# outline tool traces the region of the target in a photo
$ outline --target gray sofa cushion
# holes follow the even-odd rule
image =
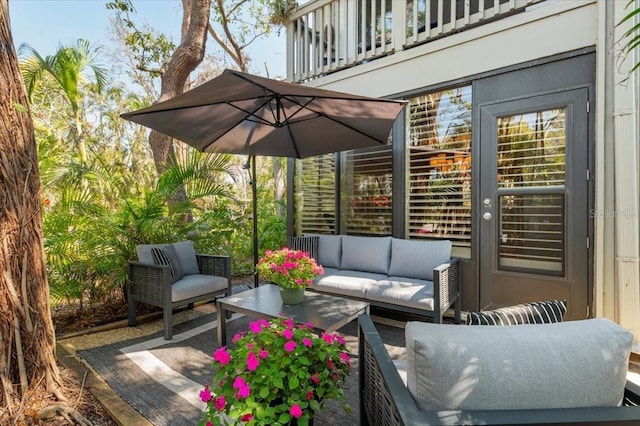
[[[171,244],[173,245],[182,266],[185,275],[196,274],[200,274],[199,269],[197,261],[196,254],[194,247],[193,241],[187,240]]]
[[[617,406],[622,400],[633,336],[629,331],[606,319],[594,319],[546,324],[527,324],[514,327],[466,327],[457,325],[408,322],[405,333],[406,337],[408,374],[408,388],[420,410],[447,410],[466,409],[473,410]]]
[[[176,282],[171,286],[172,302],[177,302],[206,294],[225,290],[227,287],[228,281],[226,277],[206,275],[194,274],[192,275],[186,275],[180,280]]]
[[[365,293],[366,298],[370,300],[390,303],[421,309],[432,311],[434,310],[433,290],[433,282],[431,281],[392,276],[373,283],[368,286]]]
[[[451,241],[447,240],[408,240],[393,238],[391,244],[391,260],[389,268],[389,275],[408,277],[433,281],[433,269],[439,265],[450,262],[452,245]]]
[[[325,268],[325,274],[316,278],[312,287],[313,289],[334,294],[363,298],[369,285],[376,283],[378,280],[385,279],[385,275],[357,271],[345,270],[337,270],[330,268]]]
[[[342,241],[342,235],[318,235],[318,257],[317,259],[322,267],[339,268],[341,267]]]
[[[363,271],[384,274],[388,274],[391,249],[391,237],[362,237],[342,235],[342,257],[340,269],[349,270]]]

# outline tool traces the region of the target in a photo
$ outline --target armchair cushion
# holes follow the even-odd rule
[[[617,406],[622,402],[633,336],[629,331],[609,320],[598,318],[549,324],[527,324],[514,327],[461,327],[456,325],[409,322],[406,327],[407,364],[408,389],[420,410],[478,410]]]
[[[171,244],[176,252],[181,265],[183,269],[185,275],[198,274],[200,273],[196,257],[196,253],[194,247],[193,241],[187,240]]]
[[[169,266],[171,270],[172,284],[183,278],[184,274],[183,270],[174,247],[171,244],[163,247],[151,247],[151,253],[155,264]]]
[[[200,296],[200,295],[222,291],[227,288],[228,282],[227,277],[207,275],[192,274],[190,275],[186,275],[171,286],[171,302],[174,303]]]
[[[562,322],[567,310],[567,304],[566,300],[551,300],[553,301],[531,302],[493,310],[476,312],[468,312],[466,320],[466,325],[506,325],[529,324],[536,324]]]

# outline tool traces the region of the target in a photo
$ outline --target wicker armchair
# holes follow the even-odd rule
[[[197,254],[196,258],[200,274],[186,275],[178,281],[172,283],[170,266],[158,265],[132,261],[128,262],[128,275],[129,283],[127,292],[128,296],[129,317],[128,326],[136,326],[136,302],[141,302],[163,308],[164,338],[170,341],[172,337],[172,313],[174,308],[192,304],[198,301],[206,300],[221,296],[228,296],[232,294],[231,272],[231,259],[227,256],[218,256]]]
[[[360,425],[391,426],[402,425],[481,424],[609,424],[640,424],[640,386],[627,381],[622,407],[569,408],[492,410],[470,410],[426,411],[420,410],[391,359],[370,317],[366,314],[359,317],[359,367]]]

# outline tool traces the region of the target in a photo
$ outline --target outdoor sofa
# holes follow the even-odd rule
[[[447,240],[408,240],[390,237],[369,237],[345,235],[307,235],[299,237],[288,237],[287,244],[289,248],[307,251],[324,267],[324,274],[316,278],[311,288],[312,291],[365,301],[371,305],[430,318],[437,323],[443,322],[443,317],[448,308],[453,308],[455,322],[460,323],[460,294],[458,274],[458,259],[451,257],[451,242]]]
[[[405,330],[407,355],[403,363],[391,359],[370,317],[366,314],[359,317],[359,384],[361,424],[375,426],[465,424],[640,424],[640,387],[626,379],[633,336],[629,331],[612,322],[602,318],[546,324],[532,324],[501,326],[472,326],[408,322]]]
[[[143,244],[136,247],[138,261],[130,261],[127,266],[128,274],[128,283],[127,292],[129,313],[128,326],[136,326],[136,301],[163,308],[164,334],[165,340],[172,340],[172,314],[174,309],[201,301],[232,295],[231,270],[231,257],[196,254],[192,241],[188,240],[170,244]]]

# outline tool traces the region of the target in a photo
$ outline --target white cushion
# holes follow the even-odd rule
[[[391,237],[363,237],[344,235],[342,237],[342,258],[340,268],[344,270],[353,270],[370,272],[388,275],[391,249]]]
[[[448,240],[408,240],[393,238],[391,245],[391,260],[389,270],[389,275],[394,275],[433,281],[433,269],[440,265],[450,262],[451,257],[452,243]]]
[[[406,327],[407,365],[408,388],[420,410],[486,410],[618,406],[622,400],[633,336],[629,331],[605,318],[545,324],[532,324],[498,327],[473,327],[456,325],[409,322]]]
[[[374,301],[378,301],[383,302],[432,311],[434,310],[433,288],[433,282],[431,281],[392,276],[373,283],[368,286],[365,293],[367,299]]]
[[[200,273],[196,257],[196,254],[193,241],[188,240],[175,243],[171,244],[174,247],[183,269],[185,275],[196,274]]]
[[[333,274],[331,269],[325,269],[325,274],[316,278],[312,287],[313,288],[323,292],[347,296],[352,296],[361,298],[365,297],[365,293],[368,286],[377,282],[378,280],[386,278],[384,275],[357,271],[341,270],[336,270]]]

